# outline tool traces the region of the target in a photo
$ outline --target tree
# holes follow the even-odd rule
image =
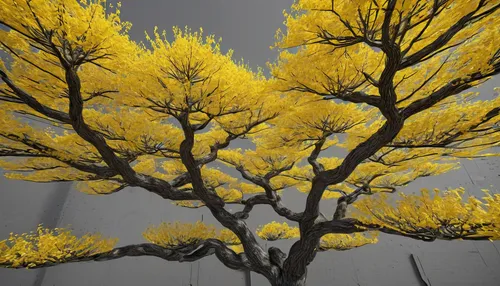
[[[500,72],[499,22],[500,2],[496,0],[366,0],[344,1],[298,0],[286,16],[287,33],[278,32],[276,48],[282,49],[278,59],[269,65],[272,77],[267,79],[261,71],[254,73],[246,65],[232,61],[230,52],[223,54],[215,37],[175,28],[172,42],[156,29],[144,44],[131,41],[127,35],[130,23],[120,21],[120,12],[102,0],[0,1],[0,44],[11,59],[1,62],[0,139],[1,168],[12,171],[6,177],[39,182],[76,181],[79,191],[106,196],[130,186],[140,187],[180,206],[191,208],[207,207],[224,229],[197,223],[164,223],[143,232],[148,243],[115,247],[116,241],[92,233],[79,238],[66,229],[46,229],[40,226],[35,233],[14,235],[0,243],[0,266],[38,268],[71,262],[112,260],[126,256],[154,256],[171,261],[194,261],[214,253],[228,268],[254,271],[265,276],[272,285],[305,285],[307,267],[319,250],[344,250],[375,242],[378,231],[425,241],[463,239],[500,239],[500,195],[487,192],[484,198],[465,197],[461,189],[431,192],[423,189],[421,195],[403,195],[391,202],[391,195],[419,177],[438,175],[459,167],[456,160],[497,155],[486,151],[499,145],[500,99],[477,101],[477,92],[469,91]],[[265,251],[245,222],[255,205],[267,205],[291,224],[275,222],[262,226],[256,234],[263,239],[298,239],[287,253],[273,246]],[[304,210],[291,210],[284,205],[280,197],[294,188],[307,194]],[[229,149],[230,144],[237,139],[249,140],[257,146],[253,150]],[[217,160],[238,171],[242,178],[235,178],[214,167]],[[323,151],[333,146],[347,150],[345,158],[327,157]],[[336,199],[335,209],[319,212],[321,199]],[[240,205],[238,212],[229,212],[227,204]]]

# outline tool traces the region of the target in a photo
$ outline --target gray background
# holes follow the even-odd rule
[[[345,286],[366,285],[373,286],[408,285],[459,286],[464,285],[492,286],[500,284],[500,244],[496,242],[442,242],[426,243],[398,237],[382,235],[378,244],[343,252],[332,251],[319,254],[309,269],[308,285],[340,285]],[[202,219],[207,223],[218,224],[205,209],[194,210],[179,208],[144,190],[129,188],[110,196],[90,196],[76,191],[71,184],[40,184],[8,180],[0,177],[0,239],[7,237],[10,231],[19,233],[34,230],[40,222],[49,227],[64,227],[71,225],[77,234],[98,231],[107,236],[120,238],[119,245],[144,242],[141,233],[150,224],[157,224],[162,221],[194,221]],[[182,27],[188,26],[195,30],[202,26],[206,34],[213,34],[223,38],[222,49],[235,49],[234,59],[244,58],[253,67],[262,66],[277,55],[268,49],[273,42],[276,29],[283,26],[282,10],[290,7],[292,0],[217,0],[141,1],[123,0],[122,18],[131,21],[134,25],[131,31],[132,39],[139,41],[144,39],[144,30],[151,32],[155,25],[168,31],[175,25]],[[89,286],[114,285],[129,286],[143,285],[147,286],[186,285],[200,286],[223,285],[250,285],[268,285],[267,281],[258,275],[252,273],[248,278],[245,273],[225,268],[215,257],[209,257],[194,263],[165,262],[156,258],[138,257],[105,262],[69,264],[41,270],[22,270],[0,269],[0,286]],[[495,188],[500,182],[499,171],[500,159],[494,158],[471,161],[463,160],[463,168],[444,175],[414,182],[404,192],[413,192],[423,187],[440,188],[464,186],[471,195],[482,196],[481,188],[488,188],[498,193]],[[272,220],[280,220],[268,206],[257,206],[248,221],[250,227],[255,228]],[[294,210],[302,211],[306,195],[293,191],[288,191],[284,197],[285,203]],[[482,87],[482,98],[492,98],[495,78]],[[333,214],[334,201],[327,201],[322,204],[326,213]],[[288,251],[291,241],[280,241],[272,244]]]

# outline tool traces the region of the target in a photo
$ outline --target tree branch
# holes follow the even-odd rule
[[[500,73],[500,65],[494,65],[493,70],[489,72],[484,74],[480,72],[473,73],[467,77],[455,79],[440,88],[427,97],[417,100],[413,102],[404,108],[400,112],[405,119],[411,117],[411,116],[431,107],[442,100],[466,90],[471,87],[473,87],[475,82]]]
[[[13,83],[8,77],[6,73],[0,70],[0,76],[1,78],[23,102],[32,108],[36,111],[46,116],[67,124],[70,124],[70,120],[69,115],[60,111],[53,109],[41,104],[40,102]]]
[[[450,234],[452,233],[431,232],[427,230],[424,230],[420,232],[405,232],[375,224],[366,224],[354,218],[345,218],[345,219],[322,222],[318,223],[310,230],[309,234],[312,238],[317,237],[319,238],[326,234],[333,233],[341,233],[345,234],[370,231],[377,231],[388,234],[401,236],[424,241],[430,242],[437,239],[442,240],[455,240],[459,239],[466,240],[487,240],[492,237],[489,235],[478,235],[473,231],[469,232]]]
[[[267,205],[271,205],[275,211],[277,213],[281,216],[285,217],[290,220],[298,222],[300,221],[302,214],[300,213],[295,213],[290,210],[283,205],[279,196],[278,197],[278,201],[271,199],[265,194],[260,194],[249,198],[248,200],[243,200],[241,203],[245,205],[244,209],[234,214],[237,217],[243,219],[247,219],[250,213],[255,205],[260,205],[264,204]]]
[[[322,150],[321,149],[324,144],[326,140],[326,138],[321,139],[321,140],[314,144],[314,148],[310,155],[307,159],[310,165],[312,166],[314,174],[318,175],[325,170],[323,164],[319,163],[317,159],[319,155]]]
[[[103,136],[89,127],[85,122],[82,115],[83,107],[83,101],[80,89],[80,80],[77,74],[77,67],[71,61],[71,59],[64,59],[57,48],[52,43],[50,38],[44,34],[44,36],[51,45],[48,44],[55,54],[59,54],[61,63],[65,70],[66,81],[68,85],[68,92],[70,103],[70,110],[68,114],[52,109],[41,104],[34,98],[15,85],[8,77],[6,73],[0,70],[0,76],[5,83],[9,86],[20,99],[33,109],[48,117],[71,125],[78,135],[91,144],[98,150],[106,164],[121,175],[130,186],[140,186],[165,198],[177,200],[182,200],[197,199],[192,193],[176,191],[168,182],[149,176],[136,173],[125,159],[119,158],[107,144]],[[82,55],[83,51],[78,49],[67,52],[77,59]],[[64,48],[69,49],[69,44],[64,45]]]
[[[346,213],[347,209],[347,206],[355,202],[360,195],[365,194],[370,194],[371,192],[370,188],[367,186],[362,186],[351,193],[343,196],[338,199],[337,201],[337,205],[333,218],[333,220],[337,220],[345,218]]]
[[[327,100],[335,98],[348,102],[357,103],[365,103],[375,107],[379,107],[380,103],[380,97],[372,95],[367,94],[361,91],[353,91],[331,92],[332,91],[326,92],[321,92],[304,84],[298,83],[302,86],[290,88],[288,91],[294,91],[307,92],[322,96]]]
[[[475,15],[481,8],[485,6],[488,2],[487,0],[480,0],[475,10],[471,12],[464,16],[453,25],[449,29],[434,40],[434,41],[418,51],[411,55],[406,57],[403,59],[399,68],[402,69],[415,65],[421,61],[430,54],[446,45],[456,34],[467,26],[472,21],[476,21],[481,18],[483,18],[491,14],[500,8],[500,4],[498,4],[484,12],[480,14]]]
[[[306,267],[314,257],[316,251],[316,247],[319,243],[319,237],[308,237],[310,231],[319,215],[319,203],[325,190],[328,185],[336,184],[345,180],[361,162],[374,154],[397,135],[404,125],[404,119],[399,113],[395,105],[397,97],[395,92],[393,79],[399,69],[399,65],[401,61],[401,52],[399,47],[391,36],[390,23],[396,2],[395,0],[389,0],[387,6],[385,14],[384,22],[382,26],[382,50],[385,54],[387,58],[384,69],[381,74],[378,87],[380,96],[380,104],[377,106],[386,119],[385,124],[367,140],[360,144],[349,153],[340,166],[334,169],[322,172],[313,178],[312,186],[307,198],[306,205],[302,219],[299,224],[301,233],[301,238],[291,249],[288,257],[285,262],[285,267],[290,274],[299,277],[305,274]]]
[[[302,213],[296,213],[287,208],[282,202],[280,197],[272,187],[269,180],[274,177],[278,175],[282,172],[290,169],[294,165],[286,166],[286,167],[279,170],[275,170],[270,172],[263,177],[260,177],[252,174],[247,171],[241,166],[236,166],[236,170],[240,172],[243,178],[253,183],[258,186],[262,187],[265,191],[266,195],[260,195],[250,198],[247,202],[244,211],[237,214],[243,217],[241,218],[247,218],[249,213],[252,209],[254,204],[268,204],[272,206],[276,213],[290,220],[295,221],[299,221],[302,216]],[[265,196],[268,199],[264,199]]]
[[[110,251],[89,256],[83,257],[76,257],[54,262],[47,262],[28,268],[41,268],[50,267],[66,263],[92,261],[107,261],[122,258],[128,256],[132,257],[143,256],[154,256],[168,261],[189,262],[195,261],[210,255],[215,254],[220,261],[226,266],[232,269],[239,270],[249,270],[251,266],[249,264],[245,254],[237,254],[233,251],[225,246],[222,242],[216,239],[208,239],[197,244],[193,245],[182,246],[174,248],[165,248],[158,245],[149,243],[130,245],[122,247],[116,248]],[[0,266],[11,268],[25,268],[29,265],[21,265],[14,267],[8,263],[2,263]]]
[[[274,271],[272,266],[270,265],[269,256],[257,242],[255,237],[247,226],[243,221],[227,211],[224,207],[224,201],[213,191],[208,190],[204,183],[200,170],[192,153],[192,149],[194,145],[194,131],[189,121],[189,112],[183,112],[178,118],[184,132],[184,139],[180,146],[180,155],[183,163],[190,175],[192,185],[195,193],[199,198],[208,208],[216,219],[225,227],[229,229],[236,234],[242,243],[243,247],[254,270],[262,274],[267,277],[272,277]]]

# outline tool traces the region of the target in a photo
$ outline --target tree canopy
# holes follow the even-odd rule
[[[439,175],[460,167],[458,159],[497,156],[490,148],[500,145],[500,99],[478,100],[474,88],[500,72],[500,2],[496,0],[367,0],[345,1],[298,0],[285,15],[286,32],[277,31],[275,47],[281,54],[269,67],[271,78],[232,58],[232,52],[221,52],[221,41],[200,31],[174,28],[172,34],[156,29],[142,43],[133,42],[127,34],[132,24],[120,20],[120,6],[114,8],[103,0],[0,0],[0,45],[7,55],[0,64],[0,164],[8,178],[39,182],[73,181],[81,192],[97,195],[110,195],[130,186],[139,187],[186,208],[207,207],[224,229],[197,223],[168,222],[145,229],[144,236],[148,243],[113,248],[117,241],[90,234],[79,239],[66,229],[51,230],[40,227],[35,234],[13,235],[0,243],[0,265],[7,267],[45,267],[67,262],[116,259],[125,256],[150,255],[173,261],[192,261],[214,254],[231,269],[247,269],[263,275],[274,285],[304,285],[306,269],[318,251],[351,249],[376,242],[378,231],[428,241],[439,239],[500,239],[500,195],[485,191],[485,198],[465,197],[462,189],[423,191],[420,195],[406,195],[400,190],[418,178]],[[273,222],[253,231],[245,222],[255,205],[268,205],[288,223]],[[302,210],[290,210],[280,198],[295,190],[308,194]],[[272,246],[267,252],[256,239],[255,233],[264,240],[297,239],[287,253]],[[336,209],[320,212],[320,200],[336,199]],[[324,151],[332,147],[345,149],[347,157],[326,156]],[[239,178],[226,173],[214,165],[217,161],[239,172]],[[256,148],[242,150],[233,143],[239,139],[250,141]],[[227,209],[228,204],[241,206],[235,213]]]

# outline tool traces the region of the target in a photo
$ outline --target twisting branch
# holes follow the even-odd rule
[[[288,272],[295,277],[301,277],[305,272],[307,266],[313,258],[320,238],[307,238],[308,234],[319,215],[319,203],[327,186],[339,183],[343,181],[353,172],[357,165],[372,155],[395,137],[403,127],[404,119],[399,113],[395,105],[397,97],[394,88],[393,78],[398,70],[401,58],[401,54],[398,46],[391,38],[390,22],[396,4],[396,0],[388,0],[384,21],[382,28],[382,50],[385,54],[387,58],[385,66],[379,79],[379,84],[380,104],[377,106],[386,119],[385,124],[367,140],[356,147],[348,154],[340,166],[334,169],[322,172],[313,179],[312,186],[307,198],[306,205],[302,219],[300,223],[301,239],[290,249],[290,253],[284,264]]]
[[[242,200],[241,203],[245,206],[243,210],[238,212],[234,213],[234,217],[235,216],[242,219],[247,219],[249,216],[249,214],[252,210],[255,205],[260,205],[264,204],[268,205],[272,205],[272,201],[264,194],[261,194],[253,196],[246,200]]]
[[[189,173],[194,192],[199,198],[208,208],[216,219],[225,227],[229,229],[236,234],[242,243],[243,247],[254,270],[262,274],[267,277],[272,277],[275,266],[270,266],[268,255],[257,242],[255,237],[251,232],[247,225],[243,221],[227,211],[224,207],[224,202],[215,192],[210,190],[206,187],[196,161],[192,153],[192,149],[194,145],[194,135],[195,131],[189,121],[189,112],[184,111],[178,118],[183,130],[185,137],[180,146],[180,150],[181,160]]]
[[[324,171],[324,166],[320,163],[317,160],[318,157],[327,138],[323,138],[316,143],[314,144],[314,148],[310,155],[307,159],[310,165],[312,166],[314,174],[317,175]]]
[[[399,230],[396,228],[390,228],[380,225],[371,223],[369,224],[365,223],[353,218],[344,218],[346,219],[335,220],[317,223],[310,231],[308,234],[311,239],[320,237],[326,234],[333,233],[346,233],[344,234],[371,231],[378,231],[383,233],[405,237],[428,242],[436,241],[436,239],[443,240],[455,240],[459,239],[464,240],[487,240],[492,237],[489,235],[478,235],[476,231],[473,229],[469,231],[464,231],[460,229],[446,229],[442,228],[438,231],[434,231],[427,229],[417,230],[410,232]]]
[[[261,195],[256,195],[246,200],[242,200],[241,203],[245,206],[243,210],[235,213],[234,215],[239,218],[244,219],[248,218],[250,213],[255,205],[268,205],[272,206],[276,213],[292,221],[296,221],[296,222],[300,221],[302,214],[300,213],[296,213],[292,211],[285,207],[283,203],[282,204],[281,199],[278,195],[278,200],[274,199],[270,199],[266,194],[259,194]]]
[[[26,157],[42,157],[55,159],[69,166],[81,171],[89,173],[94,174],[103,179],[109,178],[117,175],[118,173],[106,166],[100,166],[96,164],[87,164],[77,161],[60,157],[55,150],[38,142],[33,141],[29,137],[25,136],[22,137],[14,134],[8,135],[0,135],[1,136],[14,141],[22,143],[30,148],[34,151],[27,153],[19,153],[19,150],[12,149],[10,150],[5,150],[2,155],[7,156],[24,156],[29,155]]]
[[[53,109],[42,104],[33,97],[13,83],[8,77],[4,71],[0,70],[0,77],[15,94],[21,100],[27,105],[34,109],[36,111],[46,116],[57,120],[63,123],[70,124],[70,120],[69,115],[63,112]]]
[[[319,201],[320,201],[326,186],[339,183],[346,179],[354,170],[358,164],[374,154],[378,150],[393,139],[402,128],[404,121],[395,106],[396,100],[393,79],[397,71],[401,56],[399,49],[391,40],[389,34],[389,23],[396,0],[389,1],[384,23],[385,30],[383,32],[383,50],[387,57],[386,65],[382,73],[379,81],[380,103],[379,108],[387,120],[385,124],[367,140],[359,145],[350,152],[340,166],[332,170],[325,171],[316,176],[313,180],[313,185],[311,191],[308,196],[302,226],[306,228],[311,226],[319,214]]]
[[[67,259],[63,259],[55,262],[47,262],[33,266],[29,266],[29,268],[35,268],[50,267],[66,263],[93,261],[107,261],[122,258],[128,256],[132,257],[145,256],[154,256],[169,261],[188,262],[192,262],[213,254],[226,266],[232,269],[239,270],[249,270],[251,267],[245,254],[237,254],[226,246],[220,241],[216,239],[208,239],[193,245],[181,246],[173,248],[165,248],[155,244],[149,243],[129,245],[116,248],[110,251],[89,256],[79,257],[72,257]],[[21,265],[13,267],[11,264],[3,263],[0,267],[17,268],[25,268],[29,265]]]
[[[349,194],[344,195],[337,200],[337,205],[333,218],[333,220],[337,220],[345,218],[345,217],[347,210],[348,205],[349,205],[355,202],[360,195],[365,194],[369,194],[371,193],[371,189],[366,185],[357,189],[353,192]]]
[[[397,45],[392,42],[388,30],[383,30],[383,50],[387,57],[386,65],[380,79],[379,91],[381,96],[381,104],[380,109],[387,120],[381,128],[365,141],[352,150],[346,157],[340,166],[332,170],[327,170],[314,177],[312,187],[307,199],[306,208],[301,223],[301,240],[291,248],[289,256],[285,262],[285,267],[293,273],[298,273],[299,277],[304,273],[306,265],[314,256],[315,247],[319,241],[319,238],[310,240],[306,238],[302,239],[314,225],[314,222],[319,215],[319,202],[326,187],[331,184],[340,183],[348,177],[360,162],[364,161],[385,145],[393,140],[403,126],[404,120],[415,114],[431,107],[449,96],[455,95],[473,86],[475,82],[496,74],[500,73],[500,64],[495,61],[492,65],[492,69],[484,73],[480,72],[473,73],[467,77],[453,80],[427,97],[416,101],[401,110],[396,109],[396,95],[394,89],[393,79],[395,74],[400,68],[402,56]],[[384,26],[389,27],[391,8],[395,6],[395,1],[391,0],[388,4]],[[297,263],[300,258],[301,262]]]
[[[283,172],[289,170],[293,167],[293,163],[278,170],[272,170],[262,177],[252,174],[246,170],[240,165],[235,167],[237,171],[239,171],[243,178],[253,183],[258,186],[262,187],[265,191],[265,195],[258,195],[249,199],[245,203],[245,209],[241,212],[237,213],[238,216],[244,218],[248,218],[248,214],[255,204],[267,204],[272,206],[276,213],[290,220],[294,221],[298,221],[302,218],[300,213],[296,213],[287,208],[283,203],[280,196],[278,195],[276,191],[271,185],[270,181],[273,177],[277,176]]]
[[[65,71],[66,80],[68,87],[68,94],[70,102],[70,110],[68,114],[55,110],[43,105],[30,95],[18,87],[10,80],[5,72],[0,70],[0,77],[13,91],[21,100],[36,111],[48,117],[71,125],[76,132],[85,140],[93,145],[97,149],[108,166],[112,169],[119,173],[130,186],[140,186],[165,198],[176,200],[183,200],[198,199],[192,193],[177,191],[167,182],[150,176],[136,173],[131,167],[126,159],[119,158],[107,144],[105,140],[101,134],[91,129],[85,122],[82,115],[83,107],[83,101],[80,88],[80,80],[77,74],[77,70],[78,66],[77,61],[81,62],[82,57],[86,56],[85,52],[80,48],[72,49],[68,42],[64,40],[63,53],[69,56],[65,57],[60,53],[60,49],[52,43],[52,32],[46,30],[42,27],[39,28],[45,32],[37,36],[43,38],[38,40],[44,43],[47,49],[57,56],[60,61]]]
[[[93,130],[86,124],[82,114],[83,108],[83,101],[80,89],[80,80],[73,65],[65,67],[66,73],[66,79],[68,86],[68,92],[70,103],[70,111],[69,109],[70,122],[77,134],[96,148],[108,166],[117,171],[130,186],[140,186],[165,198],[176,200],[188,200],[197,198],[192,193],[188,193],[176,190],[166,181],[150,176],[143,175],[135,172],[129,164],[127,160],[123,158],[119,158],[109,146],[101,134]]]

